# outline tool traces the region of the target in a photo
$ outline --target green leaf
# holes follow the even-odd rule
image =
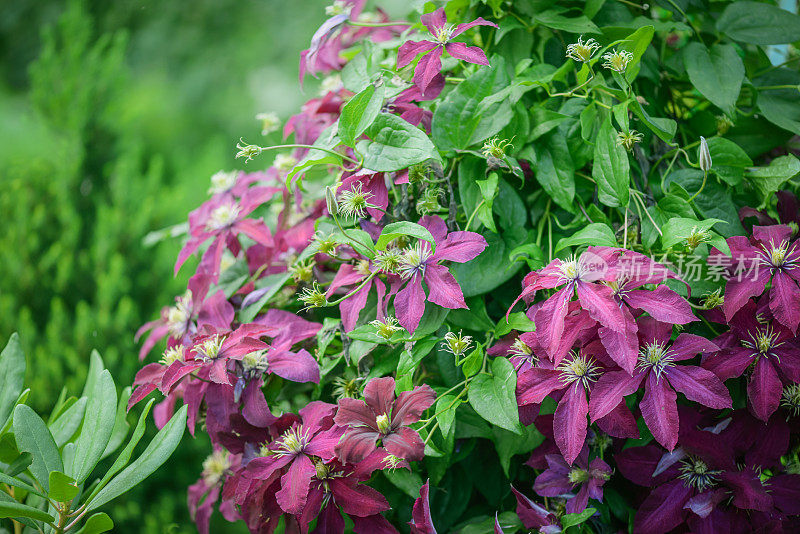
[[[438,398],[435,408],[436,416],[442,435],[447,436],[450,432],[454,430],[454,425],[456,414],[456,410],[461,403],[456,400],[456,396],[447,394]]]
[[[29,452],[34,457],[29,469],[32,474],[45,490],[49,490],[49,472],[54,471],[64,471],[60,454],[53,437],[43,420],[27,405],[21,404],[14,409],[13,420],[14,435],[20,452]]]
[[[370,84],[360,92],[352,97],[342,108],[338,123],[338,135],[346,145],[354,147],[356,140],[377,117],[383,104],[385,89],[382,84],[377,86]]]
[[[23,504],[15,502],[0,500],[0,518],[28,518],[51,523],[55,520],[53,517],[47,513],[37,508]]]
[[[738,1],[728,5],[716,23],[717,30],[725,34],[732,39],[753,44],[766,45],[790,43],[800,40],[800,16],[775,6],[760,2],[744,1]]]
[[[518,408],[515,394],[516,382],[516,373],[512,365],[506,358],[498,357],[492,361],[492,374],[478,374],[469,385],[468,396],[469,402],[478,414],[486,420],[495,425],[520,435],[524,434],[523,429],[519,421]]]
[[[83,420],[87,403],[87,399],[84,397],[79,399],[66,410],[54,421],[47,426],[53,436],[58,447],[62,446],[72,438],[78,430]]]
[[[20,473],[26,470],[31,464],[33,460],[33,456],[28,452],[23,452],[9,463],[9,465],[5,469],[5,473],[10,476],[15,476]]]
[[[25,491],[39,496],[44,497],[44,495],[31,485],[8,474],[0,473],[0,483],[1,483],[21,489]]]
[[[100,375],[105,368],[102,358],[97,350],[92,350],[90,357],[90,364],[83,390],[81,396],[82,397],[89,397],[94,389]]]
[[[619,49],[630,52],[633,56],[626,69],[625,77],[628,82],[632,82],[639,73],[641,66],[640,62],[642,57],[650,44],[654,35],[655,29],[652,25],[647,25],[639,28],[625,39],[619,46]]]
[[[647,125],[649,129],[665,142],[669,142],[674,136],[677,128],[677,124],[673,119],[651,117],[643,108],[641,104],[635,99],[631,101],[631,109],[635,115]]]
[[[115,477],[92,498],[87,507],[87,512],[96,509],[127,491],[141,482],[162,465],[172,454],[177,447],[183,435],[186,426],[187,414],[187,405],[183,405],[164,427],[158,432],[142,454]]]
[[[362,230],[354,228],[349,228],[346,234],[340,231],[335,231],[332,235],[333,239],[338,243],[350,246],[358,253],[371,259],[375,256],[375,251],[373,242],[371,236],[366,232]]]
[[[72,464],[67,466],[68,473],[76,479],[79,484],[85,481],[100,459],[107,446],[114,428],[117,404],[117,394],[113,380],[108,370],[103,370],[97,379],[94,387],[89,394],[80,435],[75,442],[76,449]]]
[[[547,135],[547,142],[545,146],[537,145],[534,154],[530,158],[535,170],[535,177],[547,194],[562,208],[572,213],[576,210],[573,202],[575,194],[574,164],[565,140],[557,131]]]
[[[715,105],[727,113],[732,114],[740,91],[745,72],[744,65],[735,48],[729,44],[714,44],[709,51],[701,42],[691,42],[684,50],[684,61],[690,81],[700,93]]]
[[[117,407],[114,425],[108,444],[102,454],[101,459],[105,458],[112,454],[123,442],[130,428],[127,418],[128,411],[127,408],[128,402],[131,395],[131,386],[126,386],[120,396]]]
[[[711,230],[714,225],[726,222],[719,219],[710,218],[699,221],[695,219],[675,217],[666,222],[662,227],[663,234],[661,238],[662,246],[666,249],[674,246],[679,243],[684,242],[689,235],[694,231],[702,232]]]
[[[618,246],[613,230],[603,223],[591,223],[579,231],[568,237],[559,240],[554,250],[556,253],[567,247],[588,245],[601,246],[609,246],[614,247]]]
[[[17,333],[13,333],[10,337],[8,343],[0,354],[0,429],[4,428],[19,396],[22,391],[26,368],[26,362]]]
[[[412,237],[426,241],[431,244],[432,251],[435,251],[436,244],[434,238],[426,228],[416,223],[405,221],[398,221],[400,222],[390,223],[384,227],[374,247],[380,251],[384,251],[391,241],[399,237],[404,236]]]
[[[592,175],[598,186],[599,201],[610,207],[626,207],[629,202],[630,178],[630,169],[627,151],[617,141],[617,133],[612,125],[610,115],[603,123],[598,134],[595,145]]]
[[[96,513],[89,517],[84,525],[76,534],[98,534],[110,531],[114,526],[113,520],[105,513]]]
[[[419,497],[419,493],[423,483],[419,474],[405,469],[389,469],[382,472],[390,482],[409,497],[415,499]]]
[[[535,324],[527,316],[524,312],[516,312],[509,314],[508,319],[504,317],[500,320],[495,328],[495,337],[498,338],[504,336],[514,330],[522,332],[533,332],[535,329]]]
[[[793,155],[784,155],[776,158],[770,162],[769,166],[763,167],[756,167],[749,170],[748,174],[748,178],[755,188],[760,192],[763,199],[762,205],[776,192],[781,189],[782,185],[787,181],[800,173],[800,160]]]
[[[430,159],[438,159],[438,154],[432,142],[424,132],[398,116],[389,114],[381,113],[375,119],[365,132],[369,140],[358,142],[358,152],[364,156],[363,164],[364,168],[378,172],[396,171]]]
[[[466,379],[474,375],[479,371],[480,371],[484,356],[484,351],[483,347],[479,345],[464,359],[461,368]]]
[[[583,523],[593,516],[597,511],[595,508],[588,508],[583,511],[579,513],[567,514],[561,517],[561,521],[562,529],[566,530],[571,527],[579,525]]]
[[[146,420],[155,399],[150,399],[140,415],[136,425],[129,441],[117,457],[114,462],[97,485],[93,491],[87,502],[92,500],[95,494],[102,490],[111,478],[128,464],[134,450],[144,433],[146,425]]]
[[[755,83],[758,87],[781,86],[789,86],[781,89],[763,89],[759,91],[757,101],[758,107],[766,119],[778,126],[793,133],[800,135],[800,72],[784,68],[778,69],[758,78]]]
[[[514,455],[528,453],[540,445],[545,439],[544,435],[539,432],[533,425],[527,427],[523,427],[523,440],[516,434],[497,427],[492,427],[493,441],[499,457],[500,463],[506,476],[509,477],[509,472],[511,459]]]
[[[535,22],[546,27],[571,33],[580,34],[586,33],[591,34],[597,34],[601,33],[599,29],[587,16],[583,15],[576,17],[563,17],[556,9],[549,9],[544,11],[539,12],[534,15]]]
[[[509,98],[493,102],[489,105],[481,106],[484,100],[508,87],[510,82],[502,57],[492,58],[492,66],[480,68],[459,85],[439,104],[434,113],[432,121],[432,136],[438,148],[443,151],[454,150],[463,150],[496,134],[512,120],[513,108]]]
[[[49,490],[48,495],[52,500],[63,503],[68,503],[72,501],[78,493],[79,489],[74,478],[70,477],[59,471],[51,471],[49,477]]]
[[[745,168],[752,165],[752,161],[742,149],[735,143],[727,139],[719,137],[715,137],[707,140],[712,160],[712,166],[711,170],[715,172],[718,177],[727,183],[733,186],[738,185],[743,180]]]

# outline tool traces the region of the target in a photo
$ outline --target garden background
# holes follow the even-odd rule
[[[261,129],[255,114],[272,111],[284,120],[319,89],[316,80],[307,80],[303,95],[297,91],[298,57],[316,28],[325,18],[325,2],[309,0],[282,2],[275,0],[202,0],[170,2],[151,0],[19,0],[4,4],[0,21],[0,222],[0,339],[19,331],[29,362],[26,382],[34,391],[30,404],[46,414],[63,385],[78,392],[85,378],[91,349],[98,348],[119,386],[130,384],[139,365],[134,334],[141,324],[157,317],[161,307],[182,292],[192,268],[183,269],[176,279],[170,276],[181,240],[151,233],[186,221],[186,214],[206,198],[211,174],[243,166],[233,158],[237,138],[259,139]],[[187,438],[165,467],[110,507],[118,532],[197,532],[185,506],[186,487],[195,481],[209,446],[205,435],[199,432],[197,441]],[[230,524],[216,517],[213,532],[246,532],[244,524]],[[261,139],[264,145],[277,142],[279,133]],[[402,14],[408,8],[395,1]]]

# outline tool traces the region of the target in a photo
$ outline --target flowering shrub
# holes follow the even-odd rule
[[[201,533],[215,511],[255,532],[465,532],[571,531],[698,532],[794,531],[799,528],[800,296],[797,185],[800,162],[788,148],[792,134],[799,134],[796,55],[771,64],[763,46],[800,40],[800,17],[766,2],[670,2],[651,7],[628,2],[451,2],[404,22],[365,8],[363,1],[337,1],[301,56],[300,76],[326,74],[325,88],[285,124],[286,145],[265,147],[240,140],[236,156],[255,166],[273,150],[280,151],[267,169],[215,174],[210,199],[189,215],[189,234],[175,269],[194,253],[201,258],[186,293],[143,329],[142,359],[165,337],[166,351],[138,372],[130,406],[158,389],[165,397],[154,411],[159,426],[183,403],[190,433],[207,432],[214,448],[188,498]]]

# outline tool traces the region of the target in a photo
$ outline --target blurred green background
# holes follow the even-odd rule
[[[133,333],[184,290],[191,263],[174,279],[171,270],[181,242],[173,238],[147,247],[142,240],[150,232],[184,222],[189,211],[206,199],[211,174],[242,166],[233,158],[238,137],[260,143],[277,142],[279,135],[263,140],[255,114],[272,110],[285,120],[317,92],[318,83],[309,79],[302,93],[297,82],[298,58],[317,26],[325,19],[325,1],[232,0],[169,1],[157,0],[17,0],[3,3],[0,30],[0,340],[19,330],[28,356],[28,384],[32,387],[31,403],[46,414],[63,385],[79,394],[91,349],[98,348],[119,385],[130,384],[139,365]],[[164,468],[108,510],[117,525],[115,532],[196,532],[186,510],[186,487],[197,479],[209,446],[207,441],[187,439]],[[243,532],[242,525],[232,526],[217,518],[211,532]],[[247,165],[252,171],[269,164],[272,158],[264,157]]]

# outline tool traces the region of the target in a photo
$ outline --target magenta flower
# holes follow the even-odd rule
[[[409,523],[411,534],[437,534],[432,518],[430,510],[429,495],[429,479],[424,483],[420,490],[420,497],[415,500],[412,510],[412,519]]]
[[[386,292],[386,287],[383,282],[373,277],[359,289],[339,304],[342,322],[345,332],[351,332],[355,327],[360,313],[366,305],[368,296],[374,286],[378,295],[377,311],[378,319],[383,320],[383,303]],[[348,287],[347,292],[351,291],[369,277],[371,272],[375,268],[368,259],[360,259],[355,265],[347,264],[341,264],[326,293],[329,297],[342,287]]]
[[[189,215],[189,239],[179,253],[175,268],[176,275],[185,261],[207,241],[211,239],[211,243],[201,258],[200,271],[210,274],[213,282],[219,275],[220,261],[223,249],[227,247],[236,257],[242,249],[237,236],[243,234],[260,244],[269,246],[273,240],[269,229],[262,220],[245,218],[253,211],[275,195],[277,189],[270,187],[259,187],[248,190],[238,202],[232,195],[223,195],[206,202]]]
[[[800,318],[800,252],[797,242],[791,242],[792,230],[788,225],[775,225],[773,226],[754,226],[751,240],[741,236],[730,237],[727,241],[731,251],[734,272],[726,284],[723,307],[726,319],[730,321],[733,317],[751,298],[762,294],[767,284],[771,280],[769,307],[777,320],[796,334]]]
[[[420,54],[428,53],[419,60],[415,69],[414,80],[424,94],[430,82],[441,72],[441,56],[445,50],[453,57],[475,64],[484,65],[490,65],[482,49],[478,47],[470,47],[463,43],[451,41],[468,29],[478,25],[497,27],[497,25],[480,17],[472,22],[461,24],[455,27],[447,24],[444,7],[431,13],[422,15],[421,20],[435,40],[411,41],[406,42],[399,48],[396,67],[401,68],[407,65]]]
[[[562,531],[560,522],[555,514],[547,510],[521,493],[511,486],[512,491],[516,499],[517,503],[516,512],[524,527],[531,530],[536,529],[539,533],[546,534],[560,534]]]
[[[751,300],[731,319],[730,342],[717,353],[706,358],[702,363],[702,367],[712,372],[722,380],[741,376],[752,365],[752,373],[748,379],[747,390],[750,408],[755,416],[766,422],[777,409],[780,403],[783,385],[800,381],[800,348],[795,337],[777,321],[767,320],[768,313],[759,314],[757,304]]]
[[[776,209],[779,217],[778,222],[765,211],[760,211],[750,207],[744,207],[739,210],[739,215],[740,221],[744,224],[747,218],[755,218],[759,225],[768,226],[778,224],[789,224],[791,223],[800,224],[800,205],[796,196],[791,191],[781,190],[776,193],[777,201]]]
[[[572,257],[566,260],[556,259],[541,270],[529,273],[523,280],[523,291],[512,306],[519,300],[532,301],[537,291],[544,289],[552,289],[564,286],[542,304],[533,317],[539,343],[550,357],[557,353],[564,333],[564,321],[568,311],[569,304],[576,292],[582,308],[588,311],[590,316],[604,327],[622,334],[626,333],[627,320],[610,286],[594,282],[613,282],[615,278],[615,271],[609,267],[609,255],[618,254],[618,249],[610,249],[606,247],[591,247],[578,258]]]
[[[518,377],[516,393],[517,401],[520,406],[540,404],[546,396],[559,391],[563,392],[553,417],[553,427],[555,442],[568,464],[572,465],[584,446],[588,425],[587,417],[589,410],[587,398],[593,383],[598,380],[604,370],[600,362],[589,354],[597,354],[597,344],[585,346],[580,353],[574,352],[562,361],[557,368],[534,367],[522,372]],[[606,415],[616,419],[620,415],[610,410]]]
[[[278,438],[274,440],[262,450],[262,456],[254,459],[248,463],[247,470],[251,477],[263,480],[270,480],[275,472],[282,471],[280,490],[275,493],[277,503],[284,512],[296,515],[301,514],[305,508],[312,480],[317,474],[316,461],[329,462],[335,458],[334,449],[342,434],[341,429],[332,426],[332,417],[336,406],[319,401],[313,401],[299,411],[300,420],[296,422]]]
[[[602,502],[603,493],[602,486],[611,478],[612,470],[601,458],[596,458],[589,462],[589,448],[585,445],[572,467],[560,455],[550,454],[545,456],[548,468],[538,475],[534,483],[534,491],[539,495],[547,497],[569,496],[566,505],[566,514],[579,513],[586,509],[589,497]],[[578,492],[573,494],[577,486]]]
[[[372,378],[364,388],[364,401],[347,398],[340,399],[335,418],[336,425],[349,428],[336,448],[337,455],[344,464],[360,462],[378,448],[378,440],[384,450],[395,457],[411,460],[421,460],[424,455],[424,445],[418,433],[407,426],[420,420],[423,412],[433,404],[437,394],[427,385],[417,386],[411,391],[403,391],[395,398],[395,382],[392,377]]]
[[[401,274],[408,282],[396,295],[394,303],[396,315],[399,322],[408,332],[414,333],[425,310],[426,296],[422,286],[423,280],[428,288],[427,300],[443,307],[451,309],[467,308],[460,286],[446,266],[440,264],[444,261],[466,262],[475,258],[486,248],[487,243],[484,237],[477,233],[466,231],[447,232],[446,225],[440,217],[427,215],[421,218],[419,223],[430,231],[436,243],[436,251],[432,252],[429,243],[421,240],[414,246],[405,252]]]
[[[645,382],[645,392],[639,404],[645,422],[657,441],[670,451],[674,449],[678,439],[679,422],[676,391],[681,392],[690,400],[715,409],[731,408],[732,402],[728,391],[716,375],[700,367],[688,365],[678,366],[677,362],[693,358],[696,354],[716,352],[720,348],[707,339],[691,334],[683,333],[670,345],[672,325],[658,322],[648,316],[639,320],[638,336],[640,349],[636,371],[632,377],[625,371],[609,372],[599,379],[593,390],[589,405],[589,411],[593,421],[602,418],[618,406],[626,396],[636,392]]]

